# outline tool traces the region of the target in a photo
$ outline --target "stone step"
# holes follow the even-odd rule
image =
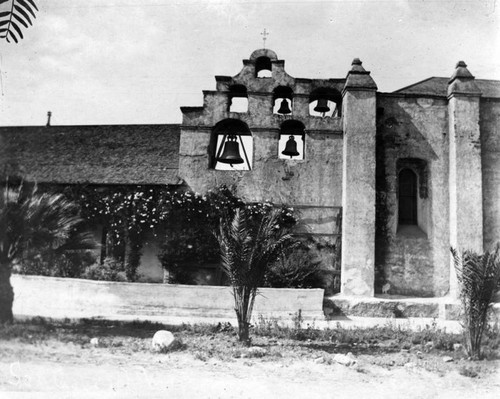
[[[424,318],[445,321],[462,321],[460,300],[449,297],[418,298],[412,297],[406,297],[395,295],[378,295],[375,297],[359,297],[345,296],[341,294],[337,294],[333,296],[325,297],[323,305],[326,320],[334,320],[345,317],[350,318],[380,318],[403,319]],[[498,295],[495,303],[491,306],[490,321],[493,323],[500,323],[500,295]]]
[[[340,295],[326,297],[324,301],[324,305],[325,318],[330,319],[341,316],[372,317],[395,318],[407,318],[411,317],[432,318],[450,320],[459,320],[459,315],[460,305],[458,301],[454,301],[449,298],[408,298],[400,296],[380,295],[382,296],[371,298],[363,298],[347,297]]]

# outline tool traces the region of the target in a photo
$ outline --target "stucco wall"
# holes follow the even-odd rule
[[[13,275],[11,279],[15,294],[13,311],[16,316],[37,316],[57,318],[86,318],[99,317],[122,320],[144,319],[158,321],[167,321],[171,317],[213,317],[234,318],[234,301],[230,287],[190,286],[138,283],[122,283],[34,276]],[[259,316],[291,319],[299,310],[305,319],[323,319],[323,289],[278,289],[262,288],[256,299],[253,314],[255,318]]]
[[[379,94],[378,99],[379,117],[377,123],[377,221],[379,225],[377,231],[377,266],[382,275],[378,278],[379,291],[381,285],[387,281],[391,284],[390,294],[401,294],[427,296],[432,295],[441,296],[447,292],[449,275],[449,221],[448,162],[448,115],[446,99],[388,95]],[[418,158],[426,161],[428,170],[428,189],[427,198],[423,199],[419,198],[419,211],[425,213],[419,217],[419,226],[425,236],[412,246],[408,245],[416,237],[405,237],[398,228],[397,160],[403,158]],[[414,250],[418,247],[418,255]]]
[[[487,250],[500,241],[500,100],[482,100],[480,104],[480,122],[481,138],[483,185],[483,212],[484,228],[483,232],[484,248]]]
[[[343,170],[343,224],[342,247],[342,293],[347,295],[368,296],[373,296],[374,291],[375,219],[375,201],[376,137],[376,95],[374,90],[355,90],[344,93],[344,130],[345,134],[343,148],[344,165]]]
[[[278,159],[278,148],[279,132],[259,131],[253,133],[253,169],[249,171],[226,171],[209,169],[208,149],[210,141],[210,132],[194,131],[182,128],[180,155],[180,175],[193,190],[202,193],[221,184],[237,187],[238,194],[250,201],[269,201],[291,205],[334,206],[341,206],[342,184],[342,140],[340,134],[328,133],[316,133],[306,134],[305,145],[305,159],[301,161]]]

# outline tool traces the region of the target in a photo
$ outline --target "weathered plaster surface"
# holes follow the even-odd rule
[[[462,249],[471,249],[481,252],[483,248],[483,217],[482,192],[481,146],[479,124],[479,97],[459,96],[454,96],[449,99],[450,161],[450,242],[452,246]]]
[[[209,154],[210,132],[202,132],[182,129],[179,163],[181,178],[194,190],[203,194],[209,189],[224,184],[235,187],[238,194],[250,201],[269,201],[291,205],[332,206],[341,206],[342,187],[342,138],[335,134],[306,134],[305,142],[305,159],[301,161],[278,159],[278,147],[279,133],[270,131],[264,132],[260,131],[253,134],[253,146],[254,152],[253,171],[225,171],[209,169]]]
[[[231,287],[218,287],[160,284],[127,283],[34,276],[13,275],[11,279],[16,295],[13,311],[18,316],[38,316],[56,318],[105,318],[113,320],[133,320],[142,319],[166,322],[165,319],[174,316],[197,317],[234,317],[234,300]],[[291,315],[301,311],[303,318],[320,320],[324,317],[322,307],[324,293],[322,289],[289,289],[261,288],[255,300],[254,313],[256,319],[261,315],[269,318],[277,317],[289,320]],[[43,290],[46,295],[36,295]]]
[[[379,225],[377,231],[377,268],[382,275],[378,282],[378,291],[386,281],[390,284],[390,293],[418,295],[424,296],[445,294],[448,289],[449,267],[449,244],[448,209],[449,204],[448,183],[448,142],[447,103],[445,99],[427,98],[414,98],[378,95],[377,107],[382,109],[377,124],[377,187],[378,193],[377,212]],[[398,159],[417,158],[427,162],[428,178],[427,198],[418,197],[419,227],[424,237],[417,238],[398,234],[398,208],[397,165]]]
[[[341,290],[344,295],[373,296],[374,291],[375,215],[375,117],[376,96],[374,91],[347,91],[344,96],[344,137],[343,156],[345,163],[343,169],[343,210],[342,259]]]
[[[500,102],[496,101],[488,101],[482,100],[480,104],[480,123],[481,137],[483,185],[483,219],[484,249],[489,250],[500,241]]]

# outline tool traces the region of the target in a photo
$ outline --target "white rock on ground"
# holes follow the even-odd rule
[[[170,348],[171,348],[175,341],[175,339],[174,335],[170,331],[164,330],[158,330],[154,335],[152,341],[152,349],[155,351],[159,351],[166,350]]]
[[[95,347],[97,347],[99,344],[99,339],[95,337],[90,340],[90,344]]]
[[[355,364],[356,362],[356,360],[352,354],[352,353],[349,352],[347,355],[340,354],[336,354],[333,358],[333,359],[335,362],[345,366],[351,366]]]

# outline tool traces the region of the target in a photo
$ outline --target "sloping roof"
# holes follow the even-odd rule
[[[159,184],[174,185],[179,184],[178,171],[180,129],[179,125],[101,125],[99,126],[61,126],[39,127],[0,127],[0,174],[13,167],[18,168],[27,180],[41,182],[61,183],[122,184]]]
[[[447,96],[448,83],[451,78],[439,77],[431,77],[429,78],[398,90],[393,93],[413,94],[428,95]],[[500,98],[500,81],[495,80],[475,79],[475,81],[482,93],[482,97],[489,98]]]

